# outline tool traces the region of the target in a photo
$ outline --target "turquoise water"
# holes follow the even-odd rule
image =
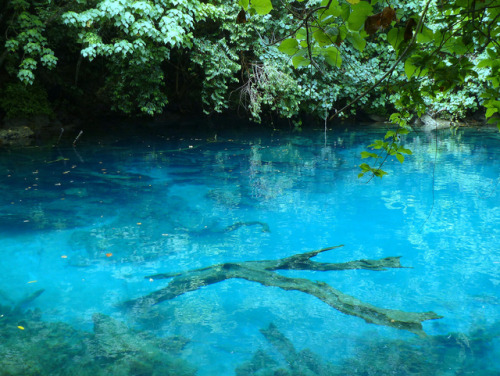
[[[159,338],[181,337],[189,341],[176,355],[197,369],[197,375],[268,374],[277,370],[283,374],[353,374],[368,375],[397,374],[498,374],[500,319],[500,135],[494,130],[443,131],[437,134],[412,133],[403,141],[415,153],[402,164],[390,158],[383,167],[390,175],[381,179],[358,178],[361,150],[386,130],[372,127],[294,132],[263,129],[242,132],[201,130],[170,133],[151,127],[139,134],[123,130],[83,136],[75,149],[63,140],[58,147],[35,147],[0,150],[0,233],[1,243],[0,274],[0,334],[19,349],[16,356],[22,356],[26,341],[36,335],[38,346],[47,349],[46,340],[54,326],[43,327],[45,331],[30,329],[35,321],[53,324],[63,323],[78,336],[93,335],[96,312]],[[278,271],[280,275],[322,281],[341,291],[378,307],[417,312],[433,311],[444,318],[423,322],[426,338],[401,330],[367,323],[360,318],[341,313],[311,295],[238,279],[213,284],[139,311],[125,310],[122,303],[165,287],[170,280],[149,279],[144,276],[191,270],[225,262],[277,259],[341,244],[345,246],[320,254],[314,261],[335,262],[400,256],[405,269],[325,271]],[[292,361],[261,332],[272,323],[298,351],[309,349],[317,363],[333,363],[328,371],[297,370],[300,357]],[[249,362],[259,348],[277,363],[250,372]],[[63,344],[52,348],[68,364],[82,358],[65,355],[69,350]],[[108,366],[119,359],[97,354],[95,359]],[[30,374],[25,371],[15,373],[16,359],[10,360],[8,374]],[[124,374],[154,374],[149,371],[128,371]],[[39,366],[41,374],[59,374]]]

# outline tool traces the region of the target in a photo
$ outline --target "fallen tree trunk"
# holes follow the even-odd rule
[[[150,275],[145,278],[158,279],[173,278],[166,287],[140,298],[126,302],[125,306],[134,309],[147,307],[176,297],[188,292],[229,279],[236,278],[257,282],[265,286],[274,286],[286,290],[293,290],[300,291],[316,297],[332,307],[346,314],[362,318],[367,322],[407,330],[419,335],[425,335],[421,323],[427,320],[438,319],[442,317],[433,312],[426,312],[418,313],[380,308],[364,302],[333,288],[324,282],[288,277],[275,273],[276,270],[304,270],[321,271],[359,269],[381,271],[390,268],[403,268],[400,263],[400,257],[390,257],[377,260],[358,260],[345,263],[322,263],[309,260],[322,252],[341,247],[337,246],[275,260],[250,261],[238,263],[225,263],[179,273]]]

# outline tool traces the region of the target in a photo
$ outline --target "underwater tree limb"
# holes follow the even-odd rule
[[[364,302],[352,296],[345,294],[323,282],[310,280],[302,278],[292,278],[275,273],[276,270],[306,270],[319,271],[361,269],[380,271],[389,268],[403,268],[399,261],[399,257],[390,257],[377,260],[358,260],[345,263],[324,263],[309,260],[318,254],[342,246],[336,246],[275,260],[250,261],[238,263],[225,263],[179,273],[151,275],[145,278],[157,279],[173,278],[166,287],[140,298],[123,303],[127,307],[138,309],[157,304],[163,301],[172,299],[185,293],[226,280],[236,278],[260,283],[265,286],[272,286],[287,290],[301,291],[317,298],[339,311],[346,314],[362,318],[367,322],[407,330],[419,335],[425,335],[421,323],[427,320],[438,319],[442,317],[432,312],[426,312],[418,313],[380,308]]]

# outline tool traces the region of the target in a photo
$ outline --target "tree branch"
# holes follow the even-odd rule
[[[398,59],[388,71],[368,89],[364,92],[359,95],[353,100],[346,105],[341,109],[333,114],[328,120],[333,120],[336,116],[352,106],[355,103],[373,90],[380,85],[382,81],[386,79],[392,73],[408,52],[411,48],[415,42],[418,33],[423,23],[426,14],[430,4],[432,0],[428,0],[426,4],[422,14],[420,18],[414,34],[412,38],[403,52]]]
[[[442,318],[433,312],[413,313],[376,307],[333,288],[324,282],[288,277],[275,273],[276,270],[306,270],[323,271],[357,269],[380,271],[389,268],[403,268],[400,263],[400,257],[390,257],[377,260],[358,260],[345,263],[324,263],[309,260],[314,256],[326,251],[341,247],[343,245],[321,249],[317,251],[294,255],[286,258],[275,260],[250,261],[238,263],[225,263],[179,273],[159,274],[145,277],[151,279],[158,279],[173,278],[166,287],[140,298],[125,302],[124,306],[133,310],[140,310],[167,300],[171,300],[187,292],[194,291],[206,286],[234,278],[257,282],[265,286],[272,286],[287,290],[300,291],[316,297],[337,310],[343,313],[361,318],[367,322],[406,330],[419,335],[425,335],[422,326],[422,321]]]

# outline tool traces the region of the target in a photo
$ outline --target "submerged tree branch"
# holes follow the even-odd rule
[[[287,290],[301,291],[316,297],[327,304],[343,313],[362,318],[367,322],[406,330],[419,335],[425,335],[422,326],[423,321],[442,318],[434,312],[426,312],[418,313],[380,308],[364,302],[333,288],[324,282],[310,280],[302,278],[294,278],[283,276],[274,271],[279,270],[305,270],[322,271],[360,269],[380,271],[390,268],[403,268],[400,263],[400,257],[390,257],[377,260],[359,260],[342,263],[324,263],[309,260],[322,252],[341,247],[340,245],[276,260],[249,261],[238,263],[226,263],[214,265],[204,268],[169,274],[159,274],[145,277],[151,279],[160,279],[173,278],[166,287],[143,297],[123,303],[125,307],[135,310],[142,309],[179,296],[185,293],[232,278],[237,278],[260,283],[265,286],[272,286]]]

